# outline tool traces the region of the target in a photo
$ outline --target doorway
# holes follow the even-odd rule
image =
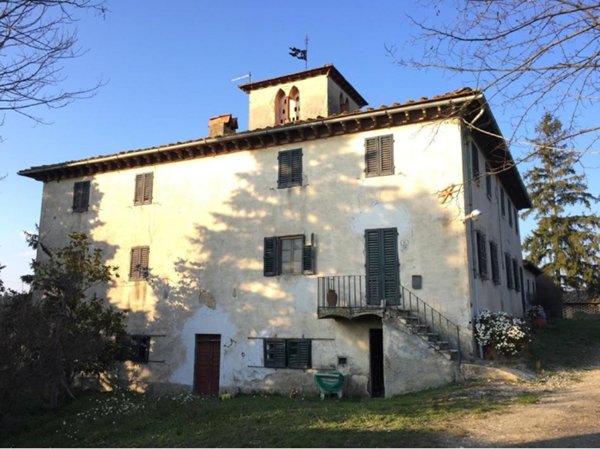
[[[218,396],[219,392],[220,364],[220,356],[221,336],[218,334],[196,334],[196,338],[194,384],[194,390],[198,395],[213,396]]]
[[[384,369],[383,338],[382,329],[369,329],[369,341],[370,363],[370,387],[371,397],[385,397],[384,378]]]

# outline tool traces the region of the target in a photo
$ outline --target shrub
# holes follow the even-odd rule
[[[528,325],[523,320],[514,317],[504,312],[491,312],[487,309],[483,309],[476,318],[474,328],[476,341],[483,346],[491,346],[505,355],[517,355],[530,340],[529,336],[530,332]]]

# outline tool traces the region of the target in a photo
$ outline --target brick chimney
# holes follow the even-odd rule
[[[236,131],[238,127],[237,118],[232,116],[231,114],[225,114],[209,118],[209,137],[214,137],[232,134]]]

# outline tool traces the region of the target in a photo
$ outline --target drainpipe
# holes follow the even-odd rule
[[[466,228],[467,256],[471,302],[473,306],[472,317],[472,327],[474,335],[474,319],[479,313],[479,300],[477,280],[474,275],[475,273],[473,251],[474,253],[473,238],[474,233],[472,219],[467,219],[465,222]],[[473,196],[471,179],[472,175],[472,160],[470,156],[470,138],[465,129],[464,134],[465,135],[463,149],[463,160],[468,163],[463,164],[463,172],[465,200],[465,209],[464,211],[465,217],[473,211]],[[478,347],[479,357],[483,359],[483,348],[481,344],[477,343]]]

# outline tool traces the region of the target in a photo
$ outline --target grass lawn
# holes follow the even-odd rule
[[[165,396],[146,396],[129,392],[107,393],[89,393],[60,410],[57,414],[32,417],[20,432],[0,437],[0,446],[55,447],[133,447],[179,446],[214,447],[430,447],[442,445],[451,419],[462,415],[483,413],[497,409],[512,401],[527,402],[537,399],[529,395],[514,399],[485,397],[468,393],[478,386],[471,384],[465,384],[396,397],[391,399],[341,400],[331,398],[321,401],[318,397],[294,398],[260,395],[239,396],[225,400],[202,399],[193,395]]]
[[[529,347],[528,356],[531,367],[536,367],[536,361],[540,368],[551,370],[569,368],[580,368],[588,366],[592,363],[597,361],[600,343],[600,319],[592,317],[584,319],[562,319],[556,324],[547,326],[536,331]]]

